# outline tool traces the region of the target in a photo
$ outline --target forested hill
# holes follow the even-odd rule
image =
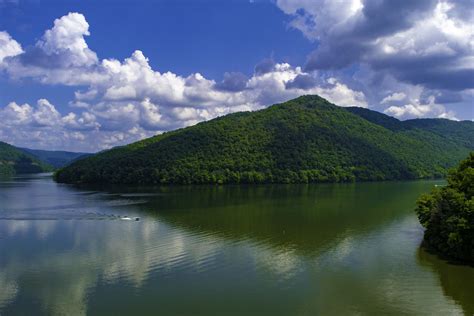
[[[348,107],[347,110],[364,118],[369,121],[394,131],[406,130],[407,131],[419,129],[425,130],[469,148],[474,148],[474,123],[471,121],[456,121],[445,119],[414,119],[402,121],[381,113],[358,107]]]
[[[448,168],[453,166],[474,149],[470,142],[474,137],[472,122],[445,121],[448,131],[443,131],[444,125],[437,120],[425,120],[414,123],[404,123],[374,111],[349,109],[336,106],[317,96],[305,96],[255,112],[235,113],[190,127],[166,133],[126,146],[116,148],[76,162],[56,173],[56,181],[70,183],[123,183],[140,184],[177,183],[181,184],[198,183],[262,183],[325,182],[369,180],[412,179],[444,176]]]
[[[0,176],[9,176],[17,174],[28,173],[35,173],[51,171],[53,170],[53,167],[50,165],[41,161],[32,155],[27,153],[22,150],[3,142],[0,142]]]
[[[91,155],[90,153],[73,152],[63,151],[52,151],[31,149],[25,148],[20,149],[36,157],[42,161],[51,165],[56,168],[64,167],[65,166],[73,161],[84,158]]]

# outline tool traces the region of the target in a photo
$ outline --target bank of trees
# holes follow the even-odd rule
[[[449,258],[467,262],[474,264],[474,152],[471,152],[468,158],[462,161],[456,169],[450,172],[447,178],[448,183],[446,187],[436,188],[429,194],[421,196],[417,202],[416,212],[421,224],[426,228],[424,238],[424,245]]]

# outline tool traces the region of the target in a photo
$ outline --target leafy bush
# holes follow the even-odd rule
[[[424,195],[418,198],[416,212],[421,224],[426,228],[425,232],[424,241],[425,245],[441,254],[450,258],[467,262],[474,263],[474,152],[471,152],[468,158],[462,161],[456,170],[451,171],[447,179],[448,185],[441,188],[436,188],[429,194]]]

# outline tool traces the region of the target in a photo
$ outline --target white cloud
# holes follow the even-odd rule
[[[90,35],[89,30],[89,25],[83,15],[78,13],[70,13],[54,21],[54,27],[51,29],[46,31],[43,36],[36,44],[37,47],[49,57],[57,57],[62,58],[62,62],[61,66],[89,66],[97,63],[98,59],[95,53],[89,49],[84,37]]]
[[[15,56],[8,58],[4,66],[11,78],[31,78],[45,84],[81,86],[69,103],[74,112],[62,114],[47,100],[39,100],[36,106],[12,103],[0,110],[8,122],[0,130],[3,140],[24,146],[51,148],[65,148],[79,150],[98,150],[124,144],[168,130],[189,125],[233,112],[259,109],[272,104],[308,94],[318,94],[341,106],[368,106],[363,92],[351,89],[348,84],[334,77],[321,77],[314,73],[308,73],[287,63],[273,63],[265,71],[257,72],[248,78],[244,75],[227,75],[227,80],[234,80],[232,88],[223,89],[223,85],[196,73],[185,77],[169,72],[162,73],[153,69],[142,51],[137,50],[128,58],[121,61],[114,59],[100,59],[88,46],[85,37],[89,35],[89,25],[82,14],[70,13],[54,21],[54,26],[43,35],[33,47],[24,51],[17,51]],[[290,85],[299,75],[310,79],[306,85]],[[16,130],[8,130],[13,125],[17,126]]]
[[[291,26],[302,31],[305,36],[312,40],[319,39],[327,35],[346,23],[349,23],[353,17],[360,13],[363,8],[363,4],[361,0],[277,0],[276,4],[285,13],[293,16]]]
[[[380,103],[382,104],[386,104],[390,102],[397,101],[401,101],[405,99],[406,98],[406,94],[402,92],[396,92],[384,98]]]
[[[12,102],[2,109],[0,107],[0,117],[2,117],[2,124],[9,127],[14,126],[28,126],[42,127],[53,126],[59,123],[60,115],[54,106],[46,99],[39,99],[35,108],[27,104],[22,104],[22,105]]]
[[[137,96],[136,90],[131,86],[127,86],[115,87],[113,86],[108,88],[104,95],[104,99],[109,100],[116,100],[131,99],[135,99]]]
[[[253,94],[258,93],[253,98],[247,97],[246,99],[256,103],[266,105],[294,98],[301,95],[308,94],[317,94],[340,106],[355,106],[367,107],[367,103],[364,94],[359,91],[354,91],[344,84],[339,82],[336,78],[330,78],[326,80],[319,78],[320,84],[315,84],[311,87],[306,87],[305,89],[297,88],[289,88],[289,83],[294,81],[298,75],[311,76],[307,73],[303,72],[300,67],[293,67],[286,63],[282,64],[276,64],[273,71],[260,75],[254,75],[248,82],[247,87],[252,89],[249,91],[245,91],[246,94]]]
[[[31,106],[27,104],[20,105],[15,102],[10,102],[5,108],[0,111],[4,126],[5,125],[20,125],[25,123],[29,123],[31,119],[31,114],[33,110]]]
[[[319,42],[318,47],[309,57],[306,69],[341,69],[353,64],[364,63],[379,71],[389,71],[400,81],[433,89],[449,89],[458,91],[474,87],[474,30],[472,26],[474,22],[472,3],[466,4],[461,1],[449,0],[389,1],[363,0],[277,0],[276,4],[285,13],[293,17],[291,25],[311,39]]]
[[[88,112],[83,112],[79,115],[71,112],[65,116],[61,119],[63,124],[66,129],[71,130],[76,130],[81,131],[88,130],[96,130],[100,128],[100,124],[97,121],[95,115]]]
[[[97,131],[100,126],[97,122],[93,114],[86,112],[82,112],[81,114],[69,113],[63,116],[58,112],[55,106],[45,99],[39,99],[34,107],[28,104],[19,104],[12,102],[4,107],[0,107],[0,116],[2,119],[2,124],[0,124],[0,135],[2,140],[20,146],[24,146],[34,148],[43,148],[56,149],[67,148],[70,150],[100,149],[101,143],[101,137],[97,137],[99,133]],[[98,147],[93,146],[95,138],[97,139]],[[84,135],[82,132],[88,132]]]
[[[85,40],[85,36],[89,35],[89,26],[84,16],[78,13],[69,13],[69,14],[55,20],[54,25],[51,29],[47,30],[34,46],[30,47],[23,52],[12,55],[13,57],[5,61],[3,67],[11,77],[16,79],[27,78],[34,78],[43,83],[51,84],[74,85],[85,85],[103,80],[103,75],[97,70],[98,60],[96,53],[90,50]]]
[[[442,117],[455,118],[455,114],[445,108],[438,97],[447,94],[432,87],[440,83],[448,85],[456,93],[472,80],[468,75],[474,64],[474,43],[473,14],[467,14],[461,3],[449,0],[427,0],[399,2],[364,0],[277,0],[276,4],[287,14],[292,16],[292,26],[302,31],[309,39],[319,42],[318,49],[306,68],[293,66],[287,63],[276,63],[270,58],[257,67],[254,74],[227,73],[220,83],[196,73],[185,76],[153,69],[142,51],[136,50],[125,60],[101,59],[88,45],[86,39],[90,34],[88,22],[81,13],[70,13],[54,21],[54,25],[33,46],[24,48],[5,32],[0,32],[0,67],[13,79],[32,79],[45,84],[65,85],[77,87],[73,100],[68,103],[71,109],[61,113],[48,100],[40,99],[36,105],[10,103],[0,109],[0,115],[5,123],[0,126],[0,139],[23,146],[80,150],[98,150],[124,144],[168,130],[189,125],[233,112],[254,110],[306,94],[318,94],[336,104],[343,106],[378,106],[387,113],[401,118],[418,117]],[[323,70],[313,71],[307,69],[339,68],[352,63],[359,63],[356,72],[352,77],[342,72]]]
[[[162,120],[162,116],[160,112],[159,106],[152,103],[147,97],[144,101],[140,102],[140,118],[141,124],[145,129],[156,130],[161,129],[163,123]]]
[[[351,89],[347,85],[340,83],[336,78],[329,78],[328,82],[331,86],[326,89],[317,88],[315,92],[325,98],[338,105],[343,106],[352,106],[367,107],[368,105],[366,101],[364,93],[359,91],[355,91]]]
[[[40,99],[37,103],[37,107],[32,113],[32,121],[34,125],[40,127],[57,125],[59,123],[61,115],[56,109],[48,100],[44,99]]]
[[[1,33],[0,31],[0,67],[4,58],[9,57],[15,56],[23,52],[23,50],[20,44],[11,38],[11,36],[6,32],[2,31]]]
[[[384,112],[387,114],[395,116],[395,117],[404,119],[415,118],[431,117],[444,118],[455,120],[457,119],[452,111],[447,111],[444,106],[435,102],[435,96],[429,96],[426,102],[422,103],[417,99],[411,100],[411,102],[407,104],[400,106],[391,106],[387,108]]]

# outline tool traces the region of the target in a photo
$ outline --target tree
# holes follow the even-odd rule
[[[474,263],[474,152],[471,152],[468,158],[462,161],[457,168],[449,173],[447,186],[440,188],[436,188],[429,194],[422,195],[417,202],[416,212],[421,224],[426,228],[424,238],[424,245],[433,250],[449,258],[470,263]]]

